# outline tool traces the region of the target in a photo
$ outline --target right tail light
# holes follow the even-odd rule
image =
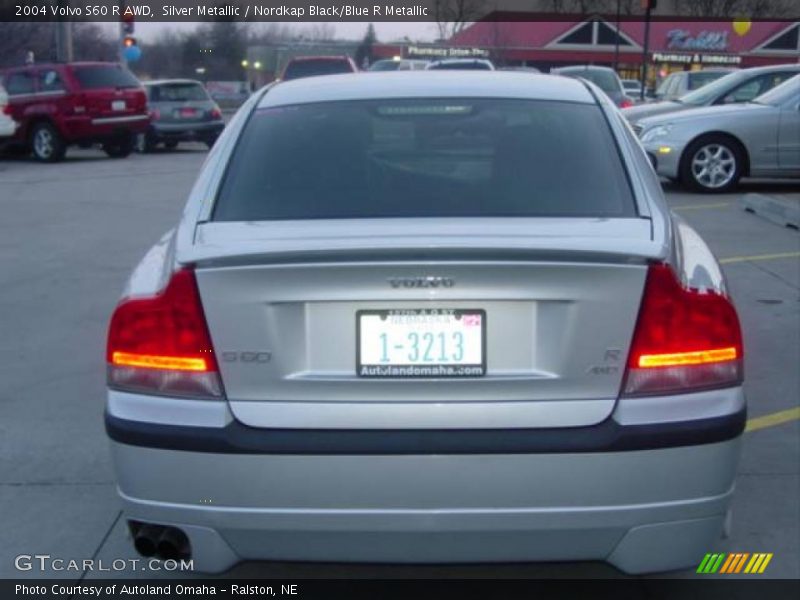
[[[628,359],[623,391],[624,396],[682,393],[704,389],[737,386],[743,381],[743,344],[738,316],[729,296],[713,291],[701,291],[682,285],[672,268],[665,264],[656,264],[649,267],[641,306]]]

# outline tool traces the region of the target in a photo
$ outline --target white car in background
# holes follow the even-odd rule
[[[4,87],[0,84],[0,138],[11,137],[15,132],[17,125],[10,115],[10,106],[8,103],[8,96]]]

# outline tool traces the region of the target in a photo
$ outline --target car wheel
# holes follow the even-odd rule
[[[709,193],[718,193],[728,191],[736,186],[742,174],[743,154],[739,144],[730,138],[722,135],[714,135],[701,138],[694,142],[685,150],[681,163],[681,181],[686,185],[697,191]]]
[[[175,149],[178,145],[177,141],[171,140],[173,141],[169,141],[165,142],[165,146],[166,148],[171,150]]]
[[[44,162],[56,162],[63,159],[66,151],[66,144],[56,128],[50,123],[42,122],[34,125],[30,136],[30,144],[34,157],[38,160]]]
[[[134,147],[134,141],[132,136],[127,136],[127,137],[104,143],[102,147],[105,153],[112,158],[124,158],[130,155]]]
[[[146,133],[144,134],[137,134],[135,141],[135,150],[140,153],[149,153],[154,151],[157,145],[156,141],[155,141],[151,135]]]

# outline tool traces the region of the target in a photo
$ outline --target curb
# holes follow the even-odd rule
[[[749,193],[739,200],[740,206],[746,211],[754,214],[781,226],[800,229],[800,202],[796,202],[762,194],[754,193]]]

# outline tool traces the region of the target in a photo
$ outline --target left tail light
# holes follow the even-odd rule
[[[159,110],[154,108],[150,110],[150,117],[152,121],[156,121],[160,119],[161,115]]]
[[[164,289],[153,296],[124,299],[115,309],[109,327],[107,350],[108,386],[114,389],[152,394],[207,398],[219,398],[223,395],[220,377],[193,270],[182,269],[175,272]]]
[[[619,105],[619,108],[628,108],[634,106],[634,105],[633,101],[628,98],[623,98],[625,99],[622,99]]]

